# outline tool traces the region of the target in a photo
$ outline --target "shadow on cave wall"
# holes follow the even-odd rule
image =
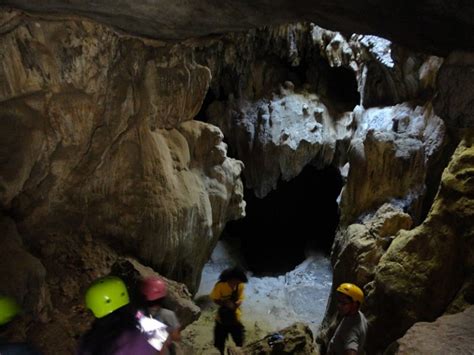
[[[339,220],[338,207],[336,200],[342,187],[342,180],[338,168],[330,167],[320,170],[308,165],[297,177],[288,182],[280,182],[277,189],[262,199],[257,198],[250,189],[245,191],[245,198],[247,205],[245,218],[227,224],[224,235],[241,240],[241,252],[249,270],[258,275],[264,275],[284,273],[291,270],[305,259],[305,251],[309,249],[329,253]]]

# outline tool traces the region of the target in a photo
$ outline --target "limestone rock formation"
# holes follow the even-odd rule
[[[331,68],[344,67],[353,71],[357,79],[361,105],[366,108],[380,106],[390,106],[411,100],[430,96],[435,88],[436,75],[443,60],[439,57],[422,54],[411,51],[386,39],[372,35],[353,34],[347,38],[340,33],[331,31],[312,25],[311,32],[312,45],[319,48],[321,56],[326,58]]]
[[[474,91],[471,84],[473,77],[474,55],[470,52],[454,52],[449,55],[442,67],[437,78],[437,83],[439,91],[435,101],[435,109],[438,114],[443,117],[447,125],[454,128],[459,128],[474,129],[474,114],[472,108],[472,102],[474,98]]]
[[[449,165],[444,172],[440,189],[427,219],[415,229],[398,233],[376,268],[373,285],[368,286],[369,293],[366,307],[370,324],[369,350],[382,349],[392,340],[399,337],[417,321],[432,321],[445,312],[457,294],[464,295],[463,291],[467,285],[472,285],[472,275],[462,270],[472,270],[473,260],[472,256],[474,236],[473,213],[474,209],[472,196],[474,191],[472,165],[474,154],[472,135],[468,135],[459,145]],[[381,334],[376,329],[385,329]]]
[[[390,245],[395,235],[401,230],[409,230],[412,226],[412,219],[402,208],[389,204],[384,204],[372,215],[368,215],[359,223],[350,225],[345,229],[341,229],[337,235],[334,243],[331,257],[335,272],[333,276],[333,283],[335,287],[348,279],[354,277],[360,284],[365,285],[373,280],[375,269],[383,255]]]
[[[192,289],[199,283],[200,269],[207,259],[226,221],[243,215],[242,187],[239,177],[242,165],[227,157],[220,130],[207,124],[190,121],[199,110],[210,80],[210,70],[193,62],[184,46],[174,46],[120,35],[105,27],[85,20],[31,19],[26,14],[15,12],[2,12],[3,31],[0,41],[3,63],[0,74],[4,82],[0,89],[1,105],[1,208],[13,211],[32,245],[39,245],[54,230],[66,231],[86,225],[93,238],[105,237],[124,250],[131,251],[166,275],[184,282]]]
[[[360,54],[365,57],[358,60],[362,63],[359,75],[359,85],[361,93],[361,104],[365,107],[388,106],[397,104],[418,98],[429,97],[434,92],[436,75],[443,61],[440,57],[419,54],[379,37],[369,36],[353,35],[351,41],[358,44],[365,50]]]
[[[364,212],[373,211],[384,203],[392,201],[401,205],[408,209],[415,220],[419,218],[426,187],[425,183],[427,170],[433,160],[437,159],[444,145],[445,139],[445,129],[443,121],[434,114],[430,105],[413,107],[409,104],[402,104],[397,106],[364,110],[356,109],[354,113],[357,129],[351,142],[349,157],[348,161],[350,166],[347,181],[342,193],[341,206],[342,224],[347,225],[353,222]]]
[[[350,137],[352,117],[349,113],[340,117],[336,120],[331,117],[326,106],[317,95],[306,92],[294,92],[291,87],[287,90],[282,88],[281,93],[270,99],[263,99],[253,102],[242,100],[230,101],[227,105],[217,102],[208,109],[211,122],[221,127],[229,142],[237,151],[237,156],[244,161],[246,168],[244,172],[246,179],[246,187],[252,188],[257,196],[263,197],[271,191],[275,189],[280,178],[287,181],[298,175],[304,167],[313,161],[318,166],[323,167],[331,164],[336,153],[337,146]]]
[[[242,31],[257,27],[305,21],[313,21],[326,28],[336,29],[342,32],[378,34],[408,45],[439,53],[446,53],[453,49],[474,49],[474,42],[470,35],[474,28],[474,11],[469,2],[445,0],[420,0],[415,3],[401,3],[395,0],[376,0],[368,2],[350,2],[342,0],[323,0],[316,2],[309,0],[256,0],[251,3],[241,0],[225,0],[218,2],[207,0],[192,1],[178,0],[147,1],[139,0],[132,2],[125,0],[116,1],[106,0],[99,2],[76,0],[51,0],[45,1],[11,0],[3,0],[2,4],[40,12],[53,13],[77,13],[118,27],[128,32],[163,39],[181,39],[231,31]],[[399,25],[402,18],[404,25]]]
[[[186,283],[193,292],[199,281],[200,272],[227,221],[244,216],[241,179],[242,163],[227,156],[223,133],[211,124],[193,120],[206,100],[210,121],[219,124],[237,158],[244,159],[247,184],[263,197],[282,179],[290,180],[309,164],[320,166],[333,164],[349,172],[341,199],[342,224],[333,251],[335,281],[353,281],[362,285],[368,297],[364,309],[370,321],[369,352],[383,351],[387,345],[404,334],[416,321],[431,321],[444,313],[460,312],[474,302],[474,279],[469,271],[474,269],[472,113],[471,53],[453,53],[442,65],[436,78],[441,59],[412,53],[372,36],[346,36],[305,23],[170,44],[129,35],[64,12],[73,10],[132,32],[167,38],[182,38],[295,20],[324,18],[323,23],[354,31],[389,34],[410,44],[418,43],[442,53],[454,47],[472,49],[472,6],[451,2],[427,0],[409,6],[406,13],[397,1],[372,2],[370,9],[345,2],[277,2],[258,2],[250,6],[238,2],[213,4],[203,1],[162,5],[118,2],[51,1],[41,2],[10,0],[1,3],[62,14],[31,14],[0,8],[0,201],[5,235],[0,253],[5,289],[49,326],[27,334],[33,342],[46,345],[45,352],[73,353],[75,341],[92,319],[81,303],[85,284],[108,272],[119,256],[131,254],[167,277]],[[453,134],[465,135],[443,176],[439,192],[427,219],[423,221],[438,183],[438,171],[451,151],[447,148],[445,122]],[[196,316],[195,307],[178,304],[188,322]],[[18,255],[24,268],[14,268],[6,253]],[[310,343],[306,330],[300,331],[302,350]],[[444,17],[438,14],[469,20],[440,24]],[[348,97],[341,100],[337,86],[347,89]],[[363,19],[354,16],[350,6],[356,6]],[[326,322],[335,314],[330,302]],[[433,111],[430,102],[434,89],[437,93]],[[408,26],[399,26],[398,16],[403,16]],[[214,16],[195,16],[209,12]]]
[[[334,272],[332,287],[333,291],[343,282],[353,282],[360,285],[368,285],[373,281],[377,265],[397,234],[401,230],[408,230],[412,227],[413,221],[409,214],[405,213],[401,207],[386,203],[379,208],[375,213],[366,215],[361,221],[340,229],[336,235],[332,249],[331,258]],[[318,335],[318,342],[324,344],[330,339],[337,325],[335,297],[333,292],[329,296],[326,315]]]
[[[319,167],[345,165],[350,141],[354,135],[359,137],[372,127],[375,131],[390,130],[390,123],[402,137],[415,134],[412,128],[406,132],[405,121],[398,129],[398,123],[389,120],[412,120],[415,127],[419,118],[428,122],[442,120],[428,118],[433,115],[428,104],[424,113],[408,104],[385,109],[375,108],[366,111],[361,107],[355,109],[356,117],[351,112],[355,105],[361,104],[368,105],[396,104],[406,100],[421,99],[431,94],[435,85],[433,80],[442,61],[438,58],[414,54],[386,40],[372,36],[360,36],[354,35],[347,39],[339,33],[325,30],[315,25],[299,25],[252,31],[246,36],[229,35],[209,45],[206,56],[198,55],[200,62],[209,66],[213,75],[211,84],[212,102],[206,112],[208,121],[218,126],[223,130],[233,155],[244,162],[246,168],[244,172],[246,187],[252,189],[258,197],[263,197],[276,187],[279,180],[287,181],[297,176],[306,165],[311,164]],[[427,131],[434,130],[431,140],[443,142],[443,128],[435,128],[437,124],[428,123]],[[430,154],[438,153],[442,144],[434,150],[435,143],[430,143]],[[435,158],[428,158],[427,165]]]
[[[368,348],[370,353],[384,348],[389,340],[394,338],[416,319],[426,319],[427,314],[440,315],[431,309],[422,315],[418,305],[425,303],[433,297],[426,294],[408,302],[412,310],[405,310],[397,296],[385,294],[373,300],[374,287],[383,290],[395,288],[403,292],[410,290],[430,290],[429,281],[435,281],[428,266],[421,263],[411,264],[414,259],[426,253],[449,253],[449,248],[440,247],[443,251],[427,251],[427,241],[409,248],[415,257],[402,257],[399,250],[391,252],[401,236],[406,235],[408,240],[415,240],[425,233],[421,227],[408,231],[420,218],[420,200],[425,194],[427,175],[435,172],[427,167],[438,159],[445,146],[445,130],[443,122],[433,112],[430,106],[413,108],[405,104],[389,108],[365,110],[361,116],[355,111],[358,129],[351,143],[352,148],[349,157],[350,171],[341,198],[342,227],[336,237],[332,253],[334,271],[333,286],[349,281],[363,286],[368,298],[363,310],[372,316]],[[335,305],[330,297],[327,313],[317,341],[325,344],[335,325]],[[457,279],[455,267],[440,271],[453,283]],[[405,314],[417,314],[410,321],[400,319],[392,313],[394,309]],[[414,272],[424,276],[410,287],[404,283],[414,278]],[[391,275],[397,269],[397,276],[377,282],[380,273]],[[388,255],[396,256],[396,261],[389,266],[383,266]],[[437,223],[434,233],[442,233],[444,216]],[[370,200],[380,207],[383,200],[387,203],[376,211],[366,203]],[[446,290],[461,290],[461,283],[456,286],[442,286]],[[454,253],[439,259],[454,260]],[[375,165],[367,170],[365,161]],[[400,263],[410,263],[410,270],[407,266],[400,267]],[[384,336],[380,336],[380,329],[391,329],[383,332]],[[388,176],[376,178],[379,172]],[[469,251],[470,246],[460,241]],[[451,296],[441,296],[445,301]],[[448,305],[444,304],[442,311],[446,310]],[[365,183],[372,187],[366,190]],[[407,163],[413,158],[417,162]],[[386,117],[384,110],[390,110]],[[397,161],[403,165],[397,168]],[[384,164],[386,158],[390,166]],[[466,285],[471,283],[468,277]],[[378,135],[381,139],[374,139]],[[376,181],[369,181],[375,177]],[[445,285],[444,281],[438,283]]]
[[[454,354],[465,355],[472,354],[474,347],[474,310],[474,306],[471,306],[463,312],[451,315],[441,316],[433,322],[419,322],[414,324],[407,332],[404,336],[399,339],[386,350],[383,354],[401,354],[411,355],[418,354]]]
[[[18,303],[22,305],[24,312],[34,314],[44,320],[51,307],[49,293],[49,289],[46,280],[46,271],[44,266],[39,259],[30,254],[25,248],[21,236],[19,235],[14,221],[6,217],[0,216],[0,229],[2,236],[0,239],[0,248],[2,255],[0,258],[0,276],[1,294],[13,297]]]

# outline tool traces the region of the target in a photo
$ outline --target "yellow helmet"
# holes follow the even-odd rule
[[[358,301],[361,305],[364,301],[364,294],[362,290],[357,286],[353,284],[349,283],[342,283],[337,289],[337,291],[342,293],[350,297],[354,301]]]

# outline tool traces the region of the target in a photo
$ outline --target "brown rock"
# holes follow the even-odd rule
[[[216,3],[209,0],[202,0],[194,2],[166,0],[158,4],[143,0],[138,0],[132,7],[128,1],[117,2],[110,0],[104,0],[92,6],[80,0],[51,0],[46,3],[41,3],[24,0],[4,0],[1,4],[47,13],[79,13],[125,30],[129,32],[157,38],[174,40],[232,31],[241,31],[253,28],[302,21],[311,21],[327,28],[336,28],[341,31],[352,33],[370,33],[393,39],[417,48],[444,53],[460,48],[473,49],[474,42],[468,34],[473,32],[473,10],[470,3],[458,2],[455,7],[450,0],[424,0],[418,4],[403,3],[393,0],[362,2],[349,2],[342,0],[327,0],[316,2],[305,0],[280,0],[276,3],[269,0],[257,0],[250,7],[247,1],[227,1]],[[399,25],[403,16],[403,26]]]
[[[462,308],[472,297],[472,275],[463,271],[472,269],[474,232],[474,200],[466,197],[474,194],[474,186],[472,176],[472,164],[474,153],[471,136],[466,136],[456,150],[449,165],[443,173],[441,187],[426,221],[415,229],[398,233],[376,268],[374,282],[367,298],[366,313],[369,319],[368,350],[373,351],[385,348],[391,342],[400,337],[415,323],[421,321],[433,321],[447,310],[453,301],[457,303],[451,310]],[[461,190],[465,195],[459,195]]]
[[[474,114],[472,108],[472,102],[474,99],[474,91],[470,84],[474,77],[473,71],[474,67],[474,54],[467,52],[453,52],[445,61],[441,67],[437,78],[438,94],[435,99],[434,106],[437,114],[443,118],[448,126],[455,128],[474,128]]]
[[[121,35],[104,26],[87,20],[67,19],[50,21],[39,17],[33,21],[24,13],[14,12],[3,18],[9,30],[0,34],[0,52],[3,58],[0,77],[4,78],[0,90],[0,202],[3,209],[15,208],[16,214],[23,216],[21,229],[34,245],[48,239],[51,234],[65,235],[86,225],[91,239],[103,239],[117,250],[135,254],[167,276],[186,283],[192,291],[198,286],[201,270],[227,221],[241,217],[244,212],[242,185],[240,179],[241,163],[227,157],[222,134],[218,129],[202,122],[191,121],[199,111],[210,81],[210,70],[192,60],[186,45],[176,47],[158,42]],[[66,257],[54,251],[54,246],[36,246],[46,255],[58,254],[57,262],[66,263]]]
[[[14,298],[21,306],[25,314],[33,314],[38,316],[42,321],[46,321],[51,307],[51,302],[49,293],[49,289],[46,282],[46,271],[40,260],[29,253],[24,246],[21,238],[17,231],[15,223],[9,218],[0,216],[0,229],[2,236],[0,239],[0,249],[2,256],[0,259],[0,295],[8,295]]]
[[[408,330],[404,336],[399,339],[386,350],[383,354],[404,354],[408,355],[425,354],[446,354],[467,355],[473,353],[474,345],[474,306],[471,306],[463,312],[451,315],[445,315],[440,317],[433,322],[420,322],[416,323]]]

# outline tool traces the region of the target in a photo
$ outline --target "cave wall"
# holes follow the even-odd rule
[[[257,48],[248,56],[244,45],[242,56],[235,48],[225,57],[225,62],[214,62],[212,55],[208,60],[214,76],[214,99],[206,112],[211,122],[221,127],[235,156],[244,161],[246,185],[262,198],[277,186],[279,180],[291,180],[306,164],[339,166],[345,175],[346,185],[340,197],[342,223],[333,248],[334,286],[347,280],[362,285],[367,295],[364,311],[369,315],[370,325],[369,354],[382,351],[413,324],[421,320],[433,320],[444,312],[456,312],[468,305],[472,293],[469,275],[460,276],[458,270],[471,270],[458,260],[456,250],[462,245],[471,253],[470,236],[472,225],[469,208],[458,208],[459,219],[465,221],[456,233],[462,236],[458,246],[441,246],[427,241],[408,251],[416,255],[426,253],[434,258],[426,265],[416,261],[417,257],[405,257],[383,270],[385,260],[406,230],[412,243],[423,234],[422,228],[433,216],[432,204],[439,204],[440,194],[434,199],[441,180],[441,173],[452,158],[453,149],[472,129],[458,130],[470,126],[470,111],[467,107],[471,94],[468,75],[461,75],[471,67],[470,56],[456,53],[446,59],[413,53],[388,42],[362,36],[353,36],[348,40],[342,35],[312,27],[290,26],[281,30],[280,42],[274,41],[271,33],[260,42],[258,47],[267,49],[266,40],[275,45],[269,51],[272,59],[265,58]],[[354,72],[361,93],[360,102],[352,111],[341,111],[337,101],[332,101],[324,82],[327,66],[348,68]],[[335,315],[334,302],[329,300],[327,316],[318,339],[322,344],[329,339]],[[407,287],[415,290],[408,296],[415,299],[406,312],[398,307],[401,295]],[[383,273],[391,274],[396,263],[410,264],[398,271],[396,290],[386,293],[395,283],[394,279],[385,279]],[[294,75],[295,69],[307,60],[316,62],[316,58],[327,62],[321,67],[305,66],[303,76]],[[443,233],[452,221],[444,214],[433,234]],[[226,36],[220,46],[227,50],[235,45],[235,39]],[[445,291],[436,292],[430,283],[434,279]],[[470,160],[466,159],[466,180],[471,178]],[[429,293],[439,295],[440,303],[429,301]],[[450,107],[450,101],[455,100],[460,111]],[[457,294],[455,306],[446,301]],[[234,86],[227,80],[220,81],[215,77],[232,78]],[[426,303],[437,303],[432,307],[424,307]],[[447,258],[451,263],[441,263],[442,258]],[[462,143],[460,150],[471,144]],[[379,276],[384,280],[377,284]]]
[[[403,335],[407,328],[419,321],[433,321],[439,316],[445,313],[455,313],[465,309],[472,302],[473,272],[473,260],[472,256],[474,236],[473,212],[474,208],[473,162],[474,155],[472,134],[467,134],[458,146],[448,166],[443,173],[441,185],[431,210],[426,220],[419,226],[411,230],[400,230],[376,267],[374,282],[367,285],[368,293],[367,312],[370,324],[370,347],[372,351],[386,347],[389,342]],[[386,330],[380,334],[380,329]]]
[[[3,212],[13,217],[29,247],[41,253],[39,245],[53,233],[70,233],[84,226],[94,238],[102,238],[125,252],[130,252],[168,276],[186,283],[192,290],[199,283],[200,269],[207,259],[227,220],[240,217],[245,212],[240,179],[241,163],[226,156],[226,149],[221,132],[213,126],[191,120],[199,110],[210,81],[209,69],[195,63],[184,46],[175,46],[117,34],[111,29],[84,19],[31,17],[21,12],[1,12],[2,32],[0,46],[2,56],[0,100],[1,150],[1,203]]]
[[[35,15],[14,11],[1,11],[0,126],[0,200],[10,238],[2,240],[4,250],[20,250],[34,283],[9,292],[18,293],[36,316],[58,306],[59,295],[71,300],[60,305],[64,307],[79,303],[80,286],[108,270],[117,254],[129,253],[168,276],[195,288],[203,265],[228,219],[243,217],[241,163],[227,156],[222,132],[211,124],[195,121],[209,86],[217,99],[208,111],[247,167],[252,187],[264,197],[280,178],[291,180],[306,164],[336,165],[346,172],[346,187],[341,197],[343,225],[334,245],[335,283],[350,280],[362,284],[369,297],[365,308],[371,323],[370,350],[381,350],[418,320],[432,320],[445,311],[456,312],[471,302],[472,280],[458,269],[472,270],[472,192],[470,188],[472,177],[472,125],[470,71],[473,62],[469,53],[453,53],[443,64],[439,58],[409,53],[388,43],[381,56],[374,37],[351,38],[307,24],[287,26],[173,44],[126,35],[80,17]],[[327,68],[341,67],[353,71],[361,94],[360,106],[350,112],[329,99],[326,73],[311,62],[315,58]],[[436,189],[438,181],[429,177],[442,170],[451,153],[447,143],[448,133],[454,134],[454,142],[464,137],[444,176],[440,191],[425,222],[422,217],[428,189]],[[386,316],[379,304],[391,304],[398,327],[380,338]],[[440,302],[401,310],[413,298],[424,305],[435,293]],[[429,284],[435,274],[439,283],[450,283],[450,291],[438,291]],[[60,280],[80,276],[80,284],[62,285]],[[306,63],[304,70],[308,82],[299,82],[301,63]],[[57,323],[57,330],[72,320],[68,317]],[[387,54],[394,53],[395,63],[386,62]],[[27,288],[35,290],[26,300]],[[330,301],[327,322],[332,317]],[[285,121],[291,129],[285,134]],[[451,262],[440,265],[446,257]],[[320,341],[324,343],[324,326]]]
[[[217,2],[210,0],[160,0],[159,2],[147,0],[137,0],[133,4],[127,0],[103,0],[99,2],[91,0],[44,0],[40,1],[18,0],[3,0],[2,4],[33,11],[51,13],[76,13],[119,28],[127,32],[149,37],[173,40],[179,40],[225,32],[244,31],[257,27],[278,25],[304,21],[313,21],[324,27],[347,33],[377,34],[413,48],[444,55],[455,49],[474,50],[474,40],[470,35],[474,28],[474,9],[468,1],[460,0],[421,0],[414,2],[402,2],[395,0],[348,1],[342,0],[321,0],[317,2],[310,0],[256,0],[250,3],[244,0],[224,0]]]

